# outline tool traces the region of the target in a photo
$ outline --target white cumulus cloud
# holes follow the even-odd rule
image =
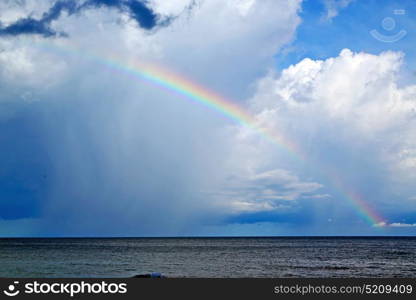
[[[358,191],[374,184],[374,189],[365,193],[364,197],[371,205],[378,206],[388,203],[404,202],[407,198],[414,194],[416,147],[416,84],[404,85],[400,83],[399,76],[405,58],[402,53],[389,51],[378,54],[356,53],[344,48],[338,56],[322,60],[314,60],[307,58],[285,69],[280,73],[272,72],[258,81],[256,92],[250,100],[250,106],[257,119],[272,131],[277,132],[293,142],[306,158],[307,162],[316,170],[316,176],[324,174],[325,186],[331,186],[331,177],[335,174],[350,186],[356,187]],[[285,158],[276,154],[276,147],[264,146],[253,151],[254,165],[264,165],[282,162]],[[246,144],[253,143],[254,136],[240,134],[238,140]],[[416,210],[411,206],[405,209]],[[399,199],[394,195],[401,194]]]

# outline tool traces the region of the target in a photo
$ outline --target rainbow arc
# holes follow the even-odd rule
[[[265,128],[259,125],[255,117],[236,103],[227,99],[216,93],[186,78],[154,64],[136,63],[133,65],[126,65],[114,59],[109,59],[105,57],[93,55],[71,49],[70,48],[47,44],[42,44],[41,48],[60,52],[64,54],[80,55],[90,60],[114,70],[121,72],[141,81],[145,81],[153,85],[164,89],[203,105],[217,112],[239,124],[255,131],[270,142],[281,147],[299,159],[308,163],[307,156],[303,153],[298,145],[276,130]],[[324,173],[321,169],[321,172],[329,182],[349,200],[360,214],[370,225],[375,226],[382,224],[387,224],[383,217],[374,210],[360,195],[344,185],[341,179],[333,172],[328,171]]]

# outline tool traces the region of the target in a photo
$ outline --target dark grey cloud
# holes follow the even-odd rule
[[[145,29],[151,29],[157,25],[157,16],[151,9],[146,6],[145,1],[131,0],[88,0],[80,9],[94,7],[103,7],[103,6],[116,8],[122,11],[127,11],[133,19],[135,19],[140,26]]]
[[[44,13],[40,19],[36,19],[30,16],[18,20],[10,25],[2,26],[0,19],[0,36],[10,35],[13,36],[24,34],[36,34],[48,37],[59,35],[61,36],[66,34],[63,32],[57,32],[51,28],[51,22],[58,19],[64,11],[65,12],[70,15],[77,13],[85,9],[91,9],[105,7],[115,8],[124,13],[128,13],[132,19],[136,21],[140,27],[149,30],[153,28],[157,25],[158,17],[151,9],[147,7],[145,1],[131,0],[89,0],[83,3],[82,4],[75,0],[62,0],[56,2],[48,11]]]
[[[76,1],[58,1],[48,11],[44,13],[40,19],[35,19],[30,16],[19,20],[9,25],[4,27],[0,25],[0,35],[10,35],[33,34],[37,34],[42,35],[46,37],[54,36],[58,34],[50,26],[51,22],[59,18],[61,14],[65,11],[69,14],[73,14],[79,10],[79,8]]]

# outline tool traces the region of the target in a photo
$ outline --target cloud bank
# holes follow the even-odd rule
[[[415,222],[416,114],[416,86],[412,80],[402,80],[402,69],[407,60],[404,53],[388,51],[371,54],[344,49],[338,55],[322,60],[307,58],[280,71],[276,71],[274,57],[293,40],[299,23],[300,1],[255,1],[251,0],[213,1],[46,1],[36,7],[37,1],[28,0],[17,3],[12,1],[2,2],[0,49],[0,129],[3,148],[0,152],[1,161],[7,162],[0,173],[0,222],[5,229],[1,235],[122,235],[335,234],[378,234],[380,230],[411,230]],[[298,146],[301,155],[270,143],[255,132],[184,98],[91,59],[91,56],[115,61],[131,68],[138,61],[161,66],[231,99],[252,113],[259,124],[279,133]],[[346,191],[334,186],[334,176],[358,193],[387,220],[384,226],[368,226],[346,197]]]
[[[52,35],[34,31],[5,35],[0,39],[1,83],[6,88],[1,96],[2,110],[2,131],[11,132],[2,139],[11,149],[2,153],[9,166],[4,168],[0,183],[3,193],[1,218],[20,234],[27,225],[27,234],[56,235],[160,235],[195,234],[206,223],[216,222],[228,214],[231,208],[219,208],[204,190],[211,193],[224,173],[222,168],[228,152],[228,127],[233,123],[204,108],[191,104],[180,97],[91,61],[83,53],[90,53],[102,57],[111,57],[129,67],[136,60],[162,65],[202,84],[230,95],[248,94],[250,84],[256,75],[265,72],[275,52],[292,38],[298,22],[298,1],[230,1],[224,6],[222,1],[184,1],[174,9],[161,0],[145,3],[157,20],[171,19],[171,23],[154,31],[141,24],[125,6],[136,1],[85,1],[69,7],[70,2],[57,1],[32,14],[17,13],[2,23],[3,30],[26,20],[37,20],[52,33],[65,32],[64,36]],[[31,1],[21,3],[21,11],[30,11]],[[16,8],[9,2],[10,12]],[[248,26],[255,21],[258,27]]]
[[[311,164],[317,171],[326,174],[322,183],[329,188],[333,183],[331,178],[335,175],[364,195],[365,200],[388,216],[390,211],[413,210],[415,205],[404,199],[410,198],[414,180],[415,138],[416,130],[415,116],[416,106],[416,85],[401,85],[399,76],[404,57],[400,52],[384,52],[378,55],[358,53],[345,49],[336,57],[323,60],[305,59],[279,73],[272,72],[267,76],[259,80],[257,92],[250,101],[251,107],[260,121],[293,140],[304,153]],[[333,198],[342,198],[342,194],[349,191],[332,189]],[[392,209],[399,197],[405,206]],[[272,157],[270,163],[277,158]]]

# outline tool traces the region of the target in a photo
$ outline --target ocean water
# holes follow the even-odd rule
[[[0,239],[0,277],[127,277],[150,272],[160,272],[169,277],[329,277],[416,277],[416,238],[282,238],[136,238],[96,239]]]

